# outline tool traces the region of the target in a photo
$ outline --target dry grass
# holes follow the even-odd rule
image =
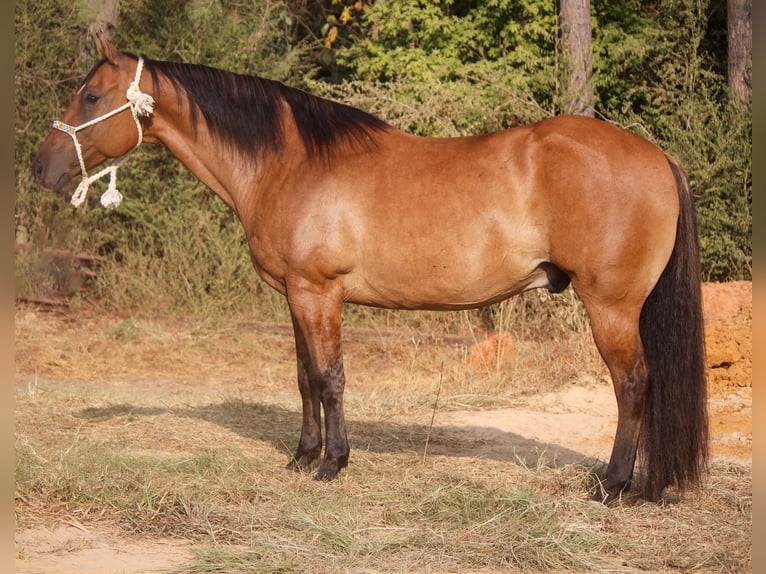
[[[16,517],[19,528],[66,518],[90,525],[115,524],[137,538],[163,536],[192,542],[197,557],[186,572],[402,572],[597,571],[742,572],[751,571],[752,483],[750,467],[714,465],[704,490],[685,494],[680,502],[655,505],[629,498],[612,509],[588,500],[587,491],[602,467],[540,464],[532,469],[511,460],[480,460],[471,455],[481,441],[467,432],[432,437],[426,458],[423,454],[437,390],[440,409],[510,406],[546,382],[549,389],[581,376],[604,377],[586,336],[574,334],[564,345],[517,340],[519,357],[512,373],[471,371],[463,365],[472,331],[458,314],[451,336],[424,334],[408,323],[346,330],[349,433],[354,448],[351,466],[331,485],[283,469],[297,440],[300,419],[290,333],[283,325],[201,325],[83,314],[59,317],[26,309],[17,312]]]

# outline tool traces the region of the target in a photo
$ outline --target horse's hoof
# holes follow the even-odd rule
[[[301,457],[291,459],[286,466],[286,468],[295,472],[305,472],[309,470],[315,458],[310,458],[306,456],[299,456]]]
[[[322,463],[315,477],[316,480],[321,481],[330,481],[335,479],[340,470],[340,466],[336,461],[325,459]]]

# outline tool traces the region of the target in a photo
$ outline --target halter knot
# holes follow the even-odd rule
[[[101,204],[106,208],[115,208],[121,203],[123,197],[116,187],[116,171],[125,161],[131,152],[135,150],[143,142],[143,133],[140,118],[152,115],[154,108],[154,98],[149,94],[142,92],[139,87],[144,62],[143,58],[139,57],[134,80],[129,86],[126,92],[127,102],[114,110],[78,126],[71,126],[60,120],[56,120],[52,123],[52,127],[70,135],[72,139],[78,158],[82,175],[82,180],[76,189],[71,199],[71,204],[75,207],[79,207],[85,200],[90,184],[107,174],[111,175],[107,189],[101,197]],[[134,147],[124,155],[116,159],[112,164],[93,175],[89,176],[86,169],[81,146],[77,137],[77,132],[118,114],[126,109],[130,110],[137,129],[138,139]]]
[[[131,84],[128,89],[126,95],[133,108],[138,116],[150,116],[153,112],[154,100],[151,95],[141,92],[137,85]]]
[[[140,117],[150,116],[153,112],[154,104],[154,98],[150,95],[142,92],[138,86],[143,60],[139,58],[139,66],[137,70],[137,75],[136,80],[129,85],[126,94],[127,99],[136,115]]]

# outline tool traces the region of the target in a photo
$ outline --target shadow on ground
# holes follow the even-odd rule
[[[412,453],[422,456],[427,449],[427,455],[435,455],[509,461],[533,467],[540,465],[558,467],[570,464],[581,464],[591,467],[603,462],[576,451],[559,445],[545,443],[514,433],[487,426],[428,425],[416,423],[347,419],[347,427],[352,450],[366,451],[383,454]],[[89,407],[74,413],[76,417],[96,422],[121,417],[148,417],[166,414],[200,420],[216,424],[247,439],[268,443],[283,452],[286,445],[297,446],[301,423],[301,414],[278,405],[248,402],[236,399],[194,407],[146,407],[123,403],[101,408]]]

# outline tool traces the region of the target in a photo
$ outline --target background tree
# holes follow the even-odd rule
[[[592,82],[592,60],[590,0],[560,0],[560,13],[562,48],[566,71],[565,76],[565,93],[563,109],[565,113],[590,116],[594,116],[594,98]]]
[[[728,86],[736,101],[749,105],[751,101],[752,47],[752,0],[727,0],[727,28],[728,50]]]

